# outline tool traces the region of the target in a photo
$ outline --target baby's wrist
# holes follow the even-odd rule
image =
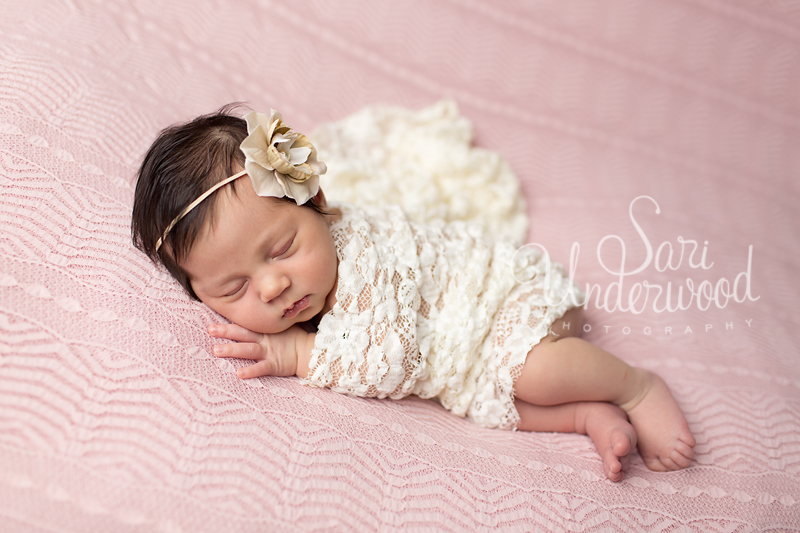
[[[299,377],[304,378],[308,377],[312,349],[313,350],[316,333],[309,333],[304,331],[296,337],[295,343],[297,360],[296,369],[296,375]]]

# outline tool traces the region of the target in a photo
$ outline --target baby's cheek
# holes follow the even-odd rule
[[[226,319],[230,322],[241,326],[250,329],[243,318],[247,316],[246,313],[242,313],[237,307],[228,305],[220,304],[207,304],[211,309]]]

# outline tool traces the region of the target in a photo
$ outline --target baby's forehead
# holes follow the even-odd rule
[[[256,195],[251,186],[249,189],[237,184],[248,180],[238,180],[221,189],[212,197],[204,225],[207,231],[212,231],[221,223],[230,219],[245,219],[257,217],[277,220],[281,216],[276,211],[278,206],[273,204],[274,198],[262,197]]]
[[[257,239],[266,240],[278,238],[282,234],[309,223],[308,217],[302,215],[307,208],[273,197],[261,197],[251,193],[231,190],[219,195],[207,217],[202,229],[198,234],[198,240],[206,241],[221,238],[226,240],[241,239]]]

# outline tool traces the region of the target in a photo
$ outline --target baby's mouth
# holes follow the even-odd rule
[[[284,311],[283,318],[288,319],[292,318],[302,311],[309,305],[310,295],[306,295]]]

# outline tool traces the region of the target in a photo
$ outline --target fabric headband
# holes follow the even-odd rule
[[[246,174],[247,170],[244,170],[223,180],[213,186],[187,206],[179,215],[172,220],[156,243],[155,250],[157,253],[168,234],[177,223],[209,196],[220,188]]]
[[[306,136],[293,130],[283,122],[281,114],[272,109],[269,115],[252,112],[243,117],[247,124],[248,135],[239,146],[245,157],[244,170],[217,183],[187,206],[179,215],[172,220],[156,243],[155,249],[157,253],[170,232],[179,221],[218,189],[244,175],[249,175],[256,194],[263,197],[288,197],[294,199],[297,205],[302,205],[315,196],[319,190],[319,176],[327,171],[326,165],[317,159],[317,152]]]

